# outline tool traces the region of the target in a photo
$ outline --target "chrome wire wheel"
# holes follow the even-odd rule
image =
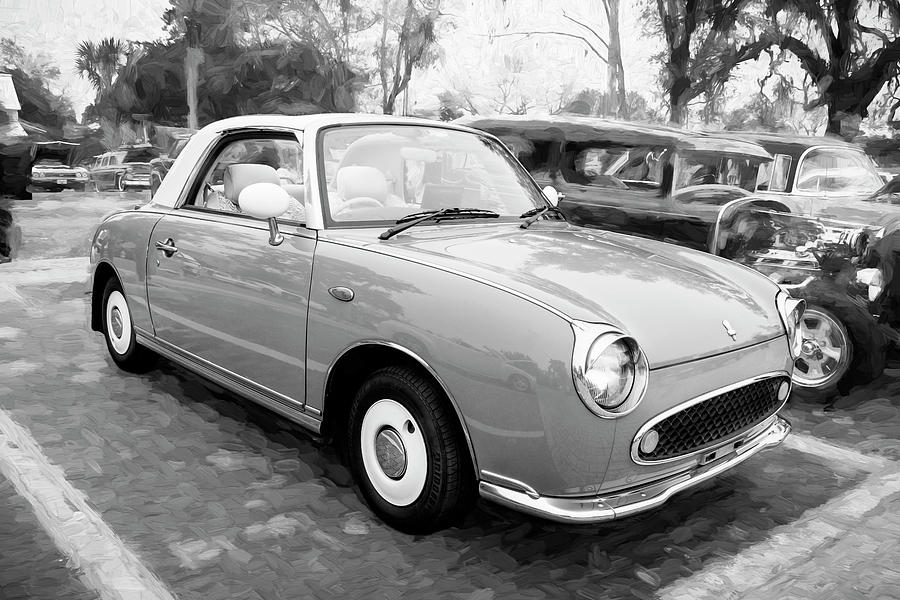
[[[105,306],[106,331],[109,342],[113,350],[120,355],[126,354],[132,342],[132,323],[127,303],[122,293],[114,289],[109,295]]]
[[[793,380],[799,386],[807,388],[823,389],[836,383],[847,373],[851,360],[852,347],[847,330],[831,313],[816,307],[810,307],[804,312],[800,326],[803,341],[799,357],[795,361]]]
[[[421,428],[411,413],[399,402],[389,399],[381,399],[372,404],[365,413],[360,430],[360,444],[363,464],[368,478],[376,492],[387,502],[397,507],[408,506],[417,500],[424,489],[428,472],[428,458],[425,441]]]

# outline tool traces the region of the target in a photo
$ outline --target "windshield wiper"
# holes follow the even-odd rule
[[[519,227],[523,229],[526,229],[533,223],[549,212],[554,212],[564,219],[565,217],[562,211],[555,206],[550,205],[543,207],[536,207],[525,212],[518,217],[527,219]]]
[[[422,222],[431,220],[437,222],[441,220],[453,218],[497,218],[501,215],[493,211],[474,208],[466,208],[452,207],[438,210],[424,211],[407,215],[396,221],[396,225],[380,234],[379,239],[385,240],[401,232]]]

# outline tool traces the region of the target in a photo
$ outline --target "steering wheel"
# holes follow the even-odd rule
[[[334,215],[335,217],[353,209],[366,207],[377,208],[381,208],[385,205],[375,198],[362,196],[347,200],[337,211]]]

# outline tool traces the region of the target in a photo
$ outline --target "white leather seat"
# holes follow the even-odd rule
[[[384,175],[379,169],[369,166],[354,165],[343,167],[336,172],[336,185],[339,196],[344,202],[360,197],[372,198],[383,204],[387,201],[388,193],[387,182]]]
[[[242,190],[249,185],[257,183],[273,183],[280,186],[280,180],[275,169],[270,166],[261,164],[238,163],[227,166],[224,175],[224,194],[227,199],[239,208],[238,198]]]

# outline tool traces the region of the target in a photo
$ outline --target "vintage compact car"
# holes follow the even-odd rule
[[[148,189],[150,185],[150,161],[158,156],[158,150],[149,145],[141,145],[132,147],[125,147],[96,156],[90,171],[90,179],[95,191],[115,190],[120,191],[137,188]]]
[[[91,328],[103,333],[112,360],[125,370],[146,371],[161,354],[343,446],[361,495],[383,520],[406,531],[426,531],[444,527],[479,495],[549,519],[583,523],[618,518],[656,507],[675,494],[736,465],[786,437],[790,425],[777,414],[790,394],[792,357],[799,349],[798,328],[804,305],[759,273],[716,257],[656,241],[578,227],[561,219],[535,182],[495,137],[451,124],[389,116],[332,114],[297,117],[244,116],[213,123],[192,136],[149,204],[109,216],[96,229],[90,255]]]
[[[150,193],[151,197],[154,195],[177,157],[188,141],[192,134],[183,134],[175,137],[175,138],[165,152],[158,157],[150,160]]]
[[[740,262],[765,274],[808,303],[801,325],[804,343],[793,373],[796,394],[823,400],[880,376],[884,368],[889,340],[896,338],[895,330],[882,323],[885,311],[869,299],[869,283],[878,279],[866,262],[870,246],[882,233],[880,228],[824,217],[841,210],[839,204],[808,196],[802,201],[788,199],[798,161],[805,183],[814,177],[807,161],[826,156],[841,156],[861,170],[868,159],[850,144],[829,140],[807,144],[812,150],[800,161],[784,155],[785,146],[765,148],[745,136],[708,135],[659,126],[628,123],[587,117],[565,115],[542,118],[522,117],[470,117],[457,121],[497,135],[518,157],[540,183],[554,185],[564,196],[557,204],[571,223],[649,237],[701,250]],[[874,184],[873,174],[862,170],[855,184],[844,182],[845,188]],[[820,202],[816,218],[809,218],[809,201]],[[837,179],[832,173],[827,185],[837,186]],[[845,172],[849,165],[839,161]]]

